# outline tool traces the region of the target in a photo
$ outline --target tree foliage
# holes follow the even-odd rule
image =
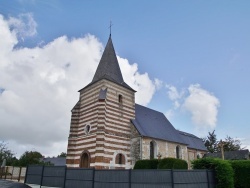
[[[210,158],[201,158],[203,159],[199,159],[192,161],[192,165],[193,169],[211,169],[215,171],[216,184],[216,188],[233,188],[234,186],[234,181],[233,177],[234,173],[233,174],[233,169],[229,162],[225,160]]]
[[[237,138],[235,139],[229,136],[228,136],[223,140],[218,141],[214,130],[213,132],[208,132],[208,136],[207,137],[203,139],[204,144],[209,152],[211,153],[220,152],[221,150],[220,144],[223,143],[223,147],[224,151],[235,151],[243,149],[245,149],[241,147],[241,141],[238,139]]]
[[[18,166],[27,166],[33,164],[43,164],[40,159],[43,157],[42,154],[36,151],[27,151],[23,153],[20,158],[18,162]]]
[[[217,152],[218,147],[216,146],[218,146],[218,142],[216,137],[215,130],[211,133],[209,132],[207,137],[203,139],[203,141],[208,151],[211,153]]]
[[[21,155],[20,159],[18,159],[16,158],[14,153],[7,147],[7,143],[3,141],[0,141],[0,167],[2,164],[4,159],[6,159],[6,166],[25,166],[33,164],[52,165],[51,163],[47,162],[43,162],[42,159],[43,157],[41,153],[37,151],[26,151]],[[62,156],[66,154],[66,153],[63,152],[59,155]]]
[[[223,142],[224,142],[224,148],[223,146],[224,151],[236,151],[242,149],[241,146],[241,141],[239,139],[235,139],[229,136],[227,136]]]
[[[66,152],[61,152],[61,154],[56,157],[66,157],[67,156]]]
[[[4,159],[6,159],[6,165],[11,165],[16,161],[17,161],[16,157],[15,157],[13,152],[12,151],[8,149],[7,145],[8,144],[3,141],[1,141],[0,144],[0,166],[1,166]]]

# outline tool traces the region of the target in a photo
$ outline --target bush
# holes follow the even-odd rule
[[[229,162],[224,160],[212,158],[202,158],[204,159],[200,159],[192,161],[193,170],[194,169],[210,169],[215,170],[216,186],[218,188],[233,188],[234,186],[234,174],[233,169]]]
[[[235,160],[233,161],[229,161],[234,171],[234,184],[235,188],[248,188],[250,185],[250,161],[248,160]]]
[[[151,160],[138,160],[135,165],[134,168],[135,169],[157,169],[158,164],[158,160],[157,159],[153,159]]]
[[[166,158],[159,160],[155,159],[149,160],[141,160],[137,161],[134,167],[134,169],[188,169],[188,165],[186,161],[184,160],[173,158]]]
[[[184,160],[173,158],[166,158],[162,159],[159,161],[158,168],[161,169],[188,169],[188,165],[186,161]]]

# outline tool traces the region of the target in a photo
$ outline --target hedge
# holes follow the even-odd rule
[[[147,160],[138,160],[135,165],[134,168],[135,169],[157,169],[158,165],[158,160],[156,159],[149,160],[149,159]]]
[[[211,169],[215,170],[216,186],[218,188],[233,188],[234,186],[234,172],[232,167],[229,162],[224,160],[213,158],[201,158],[203,159],[199,159],[192,161],[193,170],[194,169]]]
[[[135,169],[188,169],[188,165],[186,161],[184,160],[172,158],[163,158],[165,159],[156,160],[158,159],[146,160],[138,160],[135,165],[134,168]]]
[[[158,165],[158,169],[188,169],[188,165],[186,161],[181,159],[171,158],[165,158],[160,160]]]
[[[234,161],[229,161],[234,171],[234,184],[235,188],[249,188],[250,186],[250,160],[232,160]]]

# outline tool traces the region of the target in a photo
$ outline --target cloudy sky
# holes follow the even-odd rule
[[[15,0],[11,1],[0,1],[0,140],[7,142],[10,149],[19,157],[25,150],[36,150],[47,156],[53,156],[66,151],[70,122],[71,110],[79,97],[78,91],[91,81],[109,36],[109,25],[112,20],[112,38],[124,79],[130,86],[136,90],[136,102],[154,109],[163,112],[177,129],[195,134],[200,137],[206,136],[209,131],[215,130],[219,140],[228,136],[241,139],[243,145],[250,149],[250,118],[249,114],[250,78],[250,1],[212,1],[116,1],[112,0],[102,1],[30,0]]]

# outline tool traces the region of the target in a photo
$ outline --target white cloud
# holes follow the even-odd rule
[[[164,82],[160,80],[156,78],[155,78],[154,82],[157,90],[160,90],[162,87],[163,83]]]
[[[180,91],[178,91],[176,87],[172,85],[167,84],[167,86],[166,84],[168,98],[172,101],[173,109],[169,109],[165,114],[168,119],[170,119],[175,115],[175,111],[181,106],[181,103],[183,99],[183,97],[185,93],[183,89]]]
[[[0,138],[8,142],[10,147],[16,147],[10,149],[14,151],[19,155],[26,150],[37,150],[46,155],[56,155],[63,151],[66,151],[68,134],[70,123],[71,110],[79,98],[79,94],[77,91],[89,83],[92,79],[103,50],[103,46],[96,37],[90,35],[80,38],[69,39],[65,36],[59,37],[41,47],[39,46],[32,48],[23,48],[13,49],[21,38],[35,34],[35,24],[27,22],[23,22],[23,18],[13,18],[6,20],[0,14],[0,36],[1,40],[0,45],[0,86],[1,90],[0,95]],[[137,64],[129,64],[127,60],[122,58],[118,57],[125,81],[133,88],[138,91],[136,95],[136,101],[141,104],[145,105],[149,103],[156,89],[157,84],[149,78],[147,73],[139,74]],[[28,28],[30,33],[26,35],[22,33],[24,28]],[[31,14],[29,19],[34,21]],[[10,26],[16,26],[11,29]]]
[[[9,18],[8,22],[9,26],[12,31],[13,32],[19,37],[23,40],[24,40],[24,38],[33,36],[37,34],[37,29],[36,31],[37,24],[33,18],[33,15],[30,13],[24,13],[26,14],[21,14],[17,17],[19,18],[11,17]]]
[[[240,140],[242,144],[241,147],[245,148],[246,149],[250,150],[250,138],[236,138]]]
[[[198,84],[193,84],[195,85],[190,85],[188,89],[189,93],[189,94],[185,99],[183,106],[184,109],[191,113],[192,118],[192,122],[196,125],[198,129],[214,129],[216,125],[218,112],[218,109],[220,105],[219,99],[217,98],[211,93],[201,88],[202,87]]]
[[[180,90],[178,90],[175,86],[167,84],[166,86],[168,98],[172,101],[172,108],[168,110],[165,114],[169,119],[173,118],[176,114],[180,112],[187,111],[191,114],[191,118],[192,122],[196,127],[200,134],[204,134],[213,129],[216,127],[218,111],[218,109],[220,105],[219,99],[218,99],[211,93],[202,88],[199,84],[192,84],[186,89],[184,88]]]
[[[165,115],[169,121],[174,115],[174,111],[171,109],[169,109],[165,114]]]
[[[167,93],[170,100],[174,101],[178,99],[181,99],[183,97],[184,93],[184,91],[178,92],[176,87],[171,85],[166,85],[166,86],[168,90],[168,91]]]
[[[128,60],[120,57],[118,55],[118,59],[119,63],[122,73],[125,82],[129,85],[135,90],[137,91],[135,95],[135,101],[139,104],[143,105],[147,105],[150,101],[152,99],[153,95],[158,87],[160,87],[161,81],[157,79],[158,80],[153,81],[149,78],[148,73],[140,74],[138,71],[138,65],[136,64],[129,64]]]

